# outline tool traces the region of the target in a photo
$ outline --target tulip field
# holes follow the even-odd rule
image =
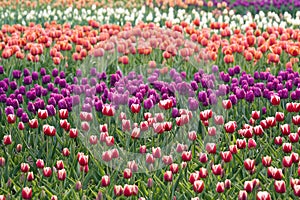
[[[100,0],[36,0],[32,1],[0,1],[0,200],[29,199],[53,200],[78,199],[112,200],[116,199],[145,200],[211,200],[220,199],[257,200],[296,199],[300,198],[300,70],[299,66],[300,50],[300,0],[275,1],[207,0],[148,0],[144,1]]]

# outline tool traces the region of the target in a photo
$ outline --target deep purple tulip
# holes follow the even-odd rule
[[[29,122],[29,118],[27,114],[28,113],[23,112],[21,117],[21,121],[24,123],[25,123]]]
[[[40,70],[40,74],[41,76],[45,76],[46,74],[46,69],[45,68],[41,68]]]
[[[19,70],[13,70],[12,75],[13,73],[13,78],[18,79],[21,77],[21,71]]]
[[[38,80],[39,76],[38,72],[34,71],[33,73],[32,71],[32,80]]]
[[[59,72],[57,68],[54,68],[52,71],[52,75],[53,77],[57,77]]]
[[[54,116],[56,114],[56,110],[54,106],[52,105],[47,105],[46,108],[47,111],[49,116]]]

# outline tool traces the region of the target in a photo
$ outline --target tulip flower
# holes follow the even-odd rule
[[[201,193],[204,189],[204,182],[202,180],[198,180],[193,183],[193,188],[196,193]]]
[[[106,187],[110,185],[110,177],[106,175],[104,175],[101,180],[101,185],[102,187]]]
[[[115,185],[114,188],[114,192],[115,196],[121,196],[123,193],[123,187],[120,185]]]
[[[271,104],[275,106],[278,106],[280,103],[280,97],[277,95],[272,95],[270,99]]]
[[[32,188],[26,187],[22,189],[22,198],[25,199],[31,199],[32,197]]]
[[[274,185],[275,191],[278,193],[285,193],[286,191],[286,186],[284,181],[282,180],[275,180]]]
[[[238,200],[247,200],[248,198],[248,196],[247,191],[243,190],[240,190],[238,196]]]
[[[224,182],[218,182],[216,186],[216,192],[221,193],[223,193],[225,190],[225,186]]]
[[[256,200],[271,200],[271,196],[268,192],[264,191],[258,191],[256,195]]]
[[[50,177],[52,174],[52,169],[49,167],[44,167],[43,170],[43,175],[46,177]]]
[[[191,160],[192,158],[192,152],[190,151],[184,151],[183,153],[182,151],[182,156],[181,156],[183,161],[187,161],[186,162]]]
[[[125,179],[130,179],[132,177],[132,173],[131,169],[127,168],[124,170],[124,171],[123,175]]]
[[[66,177],[66,170],[65,169],[61,169],[57,171],[57,176],[58,180],[64,181]]]
[[[237,125],[235,121],[231,121],[227,123],[224,125],[224,127],[226,132],[229,133],[234,133],[235,129],[236,131]]]
[[[172,182],[173,176],[172,177],[172,172],[170,171],[166,171],[164,174],[164,180],[167,182]]]

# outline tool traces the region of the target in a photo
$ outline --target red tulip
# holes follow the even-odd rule
[[[166,171],[164,174],[164,180],[167,182],[171,182],[173,178],[172,173],[171,171]]]
[[[255,160],[252,160],[248,158],[245,160],[244,161],[244,166],[246,170],[251,171],[255,168]]]
[[[292,151],[291,156],[293,163],[298,163],[299,161],[299,154],[294,152],[293,153]]]
[[[52,169],[49,167],[44,167],[43,170],[43,175],[46,177],[50,177],[52,174]]]
[[[281,180],[283,177],[282,169],[273,168],[272,170],[271,168],[272,176],[275,180]]]
[[[224,151],[220,152],[221,157],[224,162],[230,162],[232,159],[232,153],[229,151],[225,151],[223,152]]]
[[[25,199],[31,199],[32,197],[32,188],[26,187],[22,189],[22,198]]]
[[[155,113],[155,116],[156,122],[163,122],[164,120],[164,114],[162,113]]]
[[[57,170],[65,169],[64,168],[64,164],[62,160],[59,160],[57,161],[55,166]]]
[[[81,129],[86,132],[89,131],[90,127],[89,123],[85,121],[81,122]]]
[[[290,133],[290,125],[288,124],[283,124],[285,125],[280,125],[280,129],[282,134],[285,135],[289,135]]]
[[[214,127],[208,127],[208,135],[211,136],[215,136],[216,134],[216,127],[212,126]]]
[[[48,116],[48,111],[47,110],[43,110],[39,109],[38,112],[38,117],[41,119],[46,119]]]
[[[262,135],[263,133],[263,129],[261,125],[260,125],[253,127],[253,131],[255,135]]]
[[[45,135],[50,136],[55,136],[56,134],[56,130],[54,126],[52,126],[45,124],[47,125],[43,125],[43,131]]]
[[[80,112],[80,115],[79,116],[82,121],[85,121],[89,122],[93,120],[93,116],[92,113],[86,112]]]
[[[32,119],[30,120],[29,121],[29,127],[33,129],[38,128],[38,120],[36,119]]]
[[[165,165],[170,165],[174,162],[173,161],[172,155],[168,156],[164,156],[163,155],[162,160]]]
[[[195,141],[197,139],[197,135],[195,131],[192,131],[188,133],[188,137],[190,141]]]
[[[62,119],[67,119],[68,117],[68,110],[66,109],[60,109],[59,112],[59,118]]]
[[[223,171],[221,164],[214,165],[214,163],[211,168],[214,175],[222,175]]]
[[[295,185],[293,189],[294,193],[295,196],[300,197],[300,185]]]
[[[152,147],[152,154],[154,158],[160,158],[161,156],[161,148],[159,147],[156,148]]]
[[[256,196],[256,200],[271,200],[271,196],[268,192],[264,191],[258,191]]]
[[[114,188],[114,192],[115,196],[121,196],[123,193],[123,189],[121,185],[115,185]]]
[[[251,138],[248,140],[248,149],[256,148],[256,144],[257,145],[255,140]]]
[[[147,185],[148,188],[151,188],[153,185],[153,179],[152,178],[148,178]]]
[[[112,156],[111,151],[104,151],[102,154],[102,160],[106,162],[108,162],[112,160]]]
[[[292,121],[294,125],[299,126],[300,124],[300,115],[297,115],[292,117]]]
[[[153,128],[154,132],[158,134],[162,134],[164,131],[164,124],[162,123],[153,123]]]
[[[25,173],[29,172],[30,168],[29,164],[25,163],[21,163],[21,167],[20,168],[23,173]]]
[[[223,100],[222,103],[223,108],[227,110],[231,109],[232,105],[232,104],[231,100]]]
[[[131,169],[127,168],[126,168],[123,173],[124,178],[126,179],[130,179],[132,177],[132,173]]]
[[[227,189],[231,188],[231,181],[228,179],[226,179],[225,182],[225,188]]]
[[[140,136],[140,128],[135,127],[132,131],[131,134],[131,138],[134,139],[138,139]]]
[[[188,162],[186,161],[190,161],[192,158],[192,152],[190,151],[185,151],[183,152],[182,153],[182,160]]]
[[[204,182],[202,180],[198,180],[193,183],[193,188],[196,193],[201,193],[203,191],[204,187]]]
[[[141,108],[140,104],[132,104],[130,107],[132,113],[139,113],[141,109]]]
[[[283,151],[286,153],[290,153],[292,150],[292,144],[290,143],[283,143],[282,146]]]
[[[98,139],[96,135],[92,135],[89,137],[89,141],[91,145],[96,145],[98,141]]]
[[[290,157],[292,156],[284,156],[282,162],[283,167],[284,167],[288,168],[292,166],[293,162],[292,158]]]
[[[252,117],[254,120],[258,120],[260,117],[260,111],[252,111]]]
[[[16,122],[16,115],[12,114],[9,114],[7,117],[7,122],[10,124],[12,124]]]
[[[164,122],[164,131],[168,131],[172,130],[172,122]]]
[[[106,187],[110,185],[110,177],[106,175],[104,175],[101,180],[101,185],[102,187]]]
[[[160,100],[159,104],[158,104],[160,109],[165,110],[167,110],[173,107],[173,101],[170,99],[166,99],[164,100]]]
[[[37,168],[41,168],[40,169],[44,168],[44,161],[42,159],[38,159],[36,162],[36,163]]]
[[[150,118],[152,118],[152,113],[147,112],[145,113],[144,114],[144,118],[146,121]]]
[[[212,117],[213,112],[211,111],[213,110],[203,110],[205,111],[201,111],[200,114],[200,119],[203,121],[207,120]]]
[[[192,184],[194,184],[195,181],[200,180],[200,178],[199,173],[195,172],[194,172],[190,174],[189,178],[189,182]]]
[[[207,143],[206,146],[206,151],[210,154],[215,154],[216,152],[216,144],[214,143]]]
[[[134,161],[128,161],[127,166],[129,168],[134,172],[137,172],[138,168],[138,167],[137,163],[133,160]]]
[[[240,190],[238,196],[238,200],[247,200],[248,198],[248,196],[247,191],[243,190]]]
[[[62,155],[66,157],[70,155],[70,152],[68,148],[63,148],[62,153]]]
[[[57,176],[58,180],[64,181],[66,178],[66,170],[65,169],[61,169],[57,171]]]
[[[260,126],[264,129],[268,129],[269,127],[269,126],[266,120],[261,120],[260,122]]]
[[[108,128],[107,124],[103,124],[99,126],[100,133],[103,132],[108,132]]]
[[[202,163],[206,163],[208,160],[207,154],[205,153],[200,153],[199,157],[199,161]]]
[[[214,118],[214,123],[217,125],[223,125],[224,123],[224,119],[222,115],[215,115]]]
[[[276,121],[280,122],[284,121],[284,119],[285,117],[283,112],[277,112],[276,111],[275,116]]]
[[[20,130],[24,130],[25,128],[25,126],[23,122],[19,122],[18,125],[18,129]]]
[[[170,170],[172,173],[173,174],[177,174],[179,170],[179,168],[178,164],[174,163],[173,162],[170,166]]]
[[[232,154],[236,154],[238,151],[237,145],[231,145],[229,146],[229,150]]]
[[[133,187],[130,185],[125,184],[124,187],[123,192],[124,196],[128,197],[132,195],[133,193]]]
[[[5,158],[4,157],[0,157],[0,167],[4,167],[5,165]]]
[[[29,182],[34,180],[34,176],[33,172],[28,172],[27,177],[27,181],[29,181]]]
[[[237,139],[236,141],[237,147],[238,149],[242,149],[246,148],[246,140],[244,139]]]
[[[274,127],[276,125],[276,121],[275,117],[268,117],[266,118],[266,122],[268,126],[269,127]]]
[[[282,137],[278,136],[276,138],[275,136],[274,143],[277,145],[282,145],[283,140]]]
[[[289,135],[289,139],[291,143],[297,143],[299,140],[299,134],[297,133],[290,133]]]
[[[78,159],[79,164],[82,166],[84,166],[88,164],[88,155],[81,154]]]
[[[271,104],[275,106],[278,106],[280,103],[280,97],[277,95],[272,95],[270,99]]]
[[[112,136],[106,136],[105,138],[105,142],[107,146],[113,146],[114,144],[114,137]]]
[[[75,129],[70,129],[69,133],[69,137],[72,138],[76,138],[78,135],[78,130],[74,128]]]
[[[12,143],[12,139],[11,135],[4,135],[3,140],[3,144],[6,145],[10,145]]]
[[[221,193],[223,193],[225,190],[225,186],[224,182],[218,182],[216,186],[216,192]]]
[[[147,151],[147,147],[145,145],[141,145],[143,146],[140,146],[140,152],[141,154],[145,154]]]
[[[251,193],[254,187],[253,182],[254,181],[245,181],[244,184],[244,190],[245,190],[249,193]]]
[[[234,133],[234,131],[235,131],[237,127],[237,123],[235,121],[231,121],[227,123],[224,125],[224,127],[226,132],[229,133]]]
[[[272,158],[269,156],[266,156],[262,157],[262,162],[263,166],[267,167],[271,166]]]
[[[284,181],[282,180],[275,180],[274,185],[275,191],[278,193],[285,193],[286,191],[286,185]]]
[[[6,197],[4,195],[0,195],[0,200],[6,200]]]
[[[114,116],[115,112],[115,110],[111,105],[105,104],[104,106],[103,104],[102,113],[103,115],[108,116]]]
[[[208,170],[205,168],[201,167],[199,170],[199,177],[202,178],[206,178],[208,175]]]

